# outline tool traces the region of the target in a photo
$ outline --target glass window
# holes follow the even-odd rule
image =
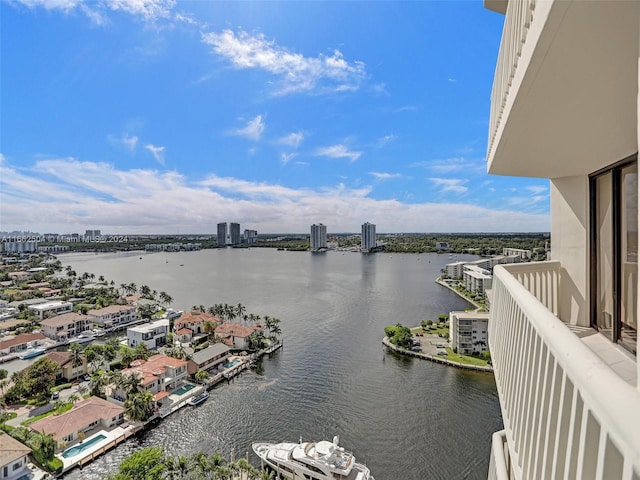
[[[638,197],[637,156],[590,177],[591,206],[591,284],[591,297],[592,301],[591,324],[609,338],[635,353],[637,348],[637,303],[638,275],[637,268],[638,246]]]

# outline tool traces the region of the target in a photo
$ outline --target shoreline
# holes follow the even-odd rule
[[[382,339],[382,344],[396,353],[416,357],[421,359],[433,361],[433,362],[451,366],[462,369],[480,371],[488,373],[493,373],[493,368],[490,366],[484,366],[464,364],[439,357],[409,350],[402,349],[390,343],[387,336]]]
[[[458,291],[450,286],[445,282],[442,279],[442,277],[438,277],[434,282],[448,289],[453,292],[461,298],[465,300],[469,303],[474,306],[474,311],[478,311],[482,309],[484,307],[482,307],[474,301],[463,295]]]

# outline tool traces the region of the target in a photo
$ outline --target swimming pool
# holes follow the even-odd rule
[[[236,359],[231,362],[225,364],[222,366],[226,369],[228,369],[232,367],[241,361],[238,359]]]
[[[87,440],[82,443],[69,448],[62,453],[63,458],[69,458],[77,455],[89,448],[93,445],[107,438],[105,435],[99,434]]]
[[[195,386],[195,385],[190,384],[186,384],[181,387],[177,389],[170,393],[177,395],[182,395],[187,392],[196,387]]]

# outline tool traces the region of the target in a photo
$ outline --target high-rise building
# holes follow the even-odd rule
[[[257,236],[258,234],[256,230],[246,229],[244,231],[244,241],[248,244],[252,244],[257,242]]]
[[[230,242],[228,242],[232,245],[237,245],[241,243],[240,225],[239,223],[235,223],[231,222],[229,230]]]
[[[310,247],[312,251],[316,251],[327,248],[327,242],[326,225],[321,223],[311,225],[310,240]]]
[[[640,1],[619,2],[551,0],[485,0],[485,6],[506,15],[492,90],[487,157],[489,173],[549,179],[551,246],[550,261],[495,266],[491,292],[488,337],[504,428],[493,435],[488,479],[640,479],[640,404],[638,350],[638,215],[639,85]]]
[[[227,223],[225,222],[223,223],[218,223],[217,226],[217,240],[218,246],[222,246],[227,245]]]
[[[376,225],[367,222],[362,225],[361,230],[361,249],[363,252],[367,252],[376,247]]]
[[[88,241],[93,241],[100,237],[101,235],[101,230],[86,230],[85,233],[85,240]]]

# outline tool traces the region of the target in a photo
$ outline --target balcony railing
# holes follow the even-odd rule
[[[508,448],[508,452],[494,441],[489,479],[509,478],[524,479],[550,478],[613,479],[640,480],[640,392],[618,376],[579,339],[555,314],[559,289],[558,280],[559,265],[556,261],[507,266],[499,266],[494,269],[493,299],[489,324],[489,340],[505,429],[504,434]]]
[[[532,21],[536,0],[519,0],[508,2],[499,53],[497,61],[492,93],[491,111],[490,112],[489,147],[488,151],[491,151],[507,102],[508,95],[516,72],[524,43]]]

